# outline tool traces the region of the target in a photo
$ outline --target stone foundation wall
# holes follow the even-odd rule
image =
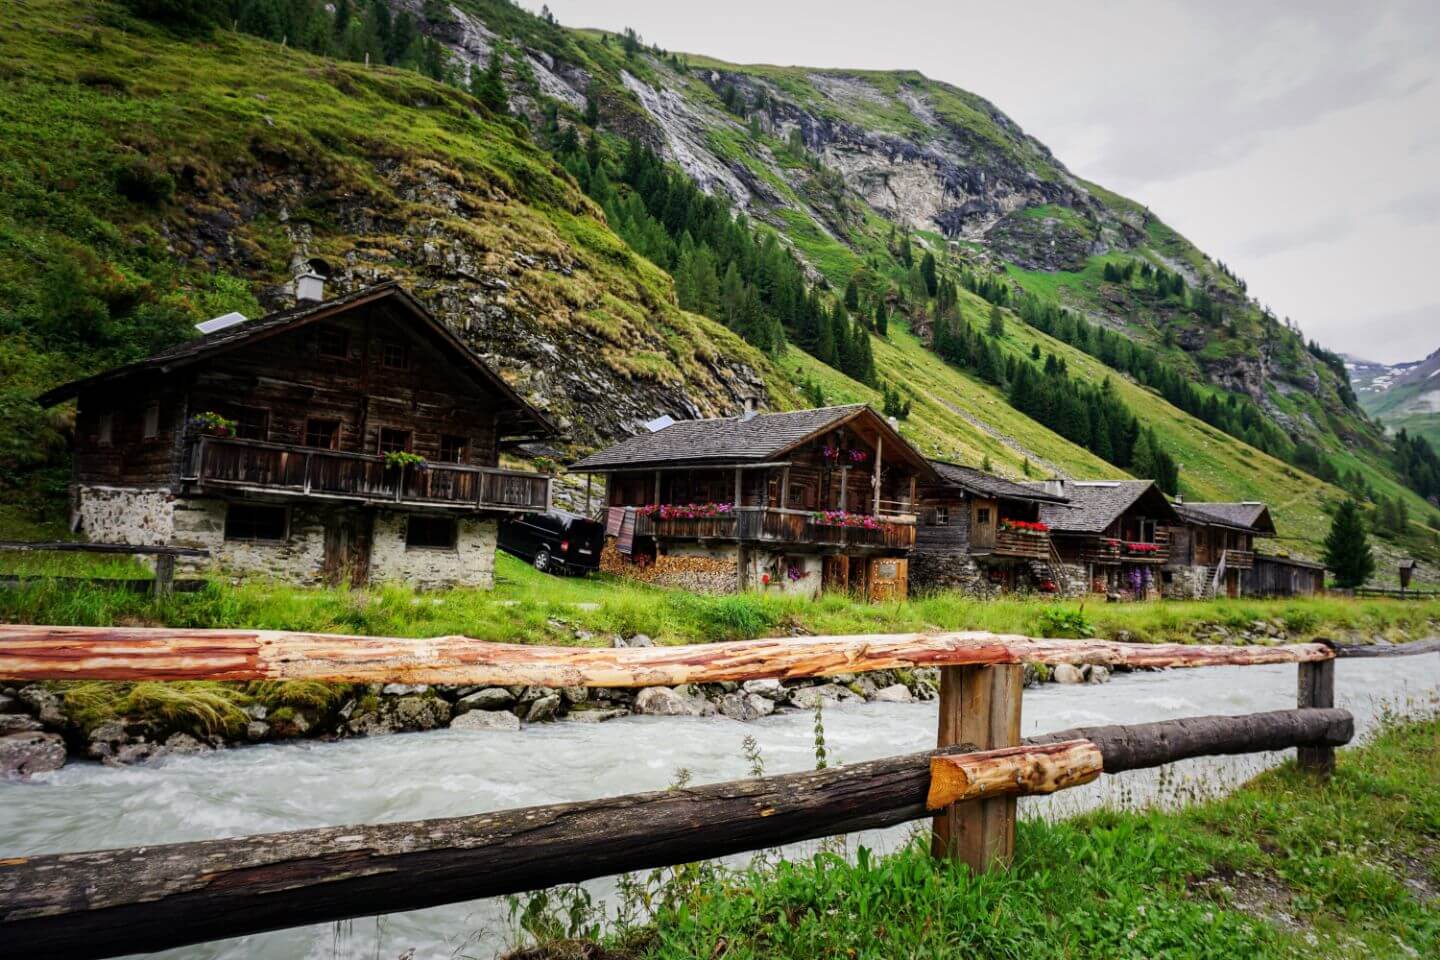
[[[1165,599],[1201,599],[1208,587],[1212,571],[1209,567],[1185,565],[1166,568],[1162,577],[1162,593]],[[1164,575],[1169,575],[1170,583],[1163,583]]]
[[[250,577],[261,577],[295,585],[315,585],[324,581],[325,511],[299,504],[290,506],[288,536],[285,541],[258,541],[226,540],[224,534],[227,505],[225,501],[198,498],[190,499],[180,498],[175,503],[173,544],[208,549],[211,555],[210,562],[180,559],[176,569],[190,572],[215,571]]]
[[[909,578],[911,591],[956,590],[981,599],[995,598],[1001,594],[1000,585],[990,583],[976,561],[967,554],[917,553],[911,553],[909,560]]]
[[[168,488],[143,488],[82,485],[77,490],[79,528],[92,543],[121,543],[139,545],[168,545],[174,534],[174,514],[176,498]]]
[[[459,586],[489,589],[493,587],[497,529],[497,523],[494,519],[462,518],[458,520],[456,546],[450,549],[432,548],[407,548],[406,543],[407,513],[396,511],[380,511],[375,518],[370,565],[371,583],[400,582],[422,589],[437,589]]]

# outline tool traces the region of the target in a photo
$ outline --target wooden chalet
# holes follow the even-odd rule
[[[903,596],[907,588],[907,555],[915,542],[917,483],[933,481],[932,466],[882,417],[863,404],[801,411],[677,422],[600,451],[572,465],[571,472],[607,477],[607,522],[614,539],[606,554],[611,570],[712,593],[755,588],[815,595],[822,589],[845,589],[873,597]]]
[[[1206,503],[1177,501],[1173,506],[1182,522],[1171,529],[1171,547],[1167,570],[1170,580],[1166,594],[1184,598],[1208,598],[1223,594],[1232,598],[1244,593],[1242,574],[1255,566],[1254,540],[1258,537],[1275,537],[1276,529],[1266,505],[1259,502]]]
[[[1162,583],[1161,570],[1170,560],[1170,530],[1180,521],[1174,507],[1152,480],[1121,481],[1050,481],[1032,486],[1066,498],[1066,502],[1041,503],[1040,520],[1047,525],[1056,550],[1071,579],[1088,586],[1089,591],[1140,599],[1160,596]]]
[[[98,542],[171,543],[208,548],[220,568],[304,582],[402,579],[422,585],[491,583],[497,515],[548,509],[550,477],[498,467],[501,445],[550,434],[553,428],[440,321],[396,283],[383,283],[326,301],[312,275],[309,300],[255,321],[235,315],[210,323],[219,328],[146,359],[56,388],[39,399],[45,405],[76,399],[74,502],[76,527]]]
[[[1242,596],[1253,597],[1279,597],[1312,596],[1323,593],[1326,568],[1322,564],[1286,556],[1272,555],[1256,552],[1253,567],[1240,571],[1240,588]]]
[[[932,459],[935,479],[919,486],[920,518],[911,565],[911,581],[917,585],[956,588],[982,595],[1025,589],[1060,592],[1068,587],[1068,578],[1041,515],[1041,504],[1064,504],[1068,498],[1035,486],[1018,483],[969,467]]]

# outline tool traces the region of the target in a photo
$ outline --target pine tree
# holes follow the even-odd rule
[[[938,281],[936,261],[933,253],[927,251],[921,261],[920,270],[929,296],[936,296],[938,289]]]
[[[1354,588],[1363,585],[1374,572],[1375,562],[1358,504],[1353,499],[1346,499],[1337,509],[1332,521],[1331,529],[1324,542],[1323,560],[1332,573],[1337,586],[1344,588]]]
[[[852,312],[859,309],[859,293],[856,281],[853,276],[848,282],[844,292],[843,301],[846,308]]]
[[[883,337],[888,336],[888,313],[883,299],[876,303],[874,319],[874,327],[877,333]]]
[[[998,305],[992,305],[989,316],[988,328],[988,332],[991,337],[996,339],[1003,338],[1005,331],[1005,325],[1003,316]]]
[[[477,73],[472,66],[470,80],[471,92],[487,109],[496,114],[506,114],[509,108],[508,97],[502,74],[502,54],[497,45],[491,48],[490,58],[485,70]]]

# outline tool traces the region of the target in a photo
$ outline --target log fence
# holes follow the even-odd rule
[[[1383,651],[1317,643],[1280,646],[1200,646],[1044,639],[977,633],[769,639],[682,647],[605,649],[514,646],[450,637],[427,639],[344,637],[274,631],[0,626],[0,677],[15,679],[309,679],[366,682],[632,686],[816,676],[921,665],[941,668],[937,750],[829,769],[442,820],[324,828],[250,837],[59,855],[0,857],[0,941],[17,954],[65,958],[107,957],[303,925],[434,906],[733,854],[934,817],[932,851],[980,871],[1005,867],[1013,854],[1016,797],[1071,788],[1110,774],[1198,757],[1299,748],[1299,766],[1323,778],[1333,769],[1335,748],[1353,738],[1353,718],[1333,705],[1337,657],[1422,654],[1440,651],[1440,640],[1385,647]],[[1196,717],[1158,723],[1081,728],[1020,740],[1021,673],[1026,662],[1142,667],[1297,663],[1297,709],[1231,717]]]

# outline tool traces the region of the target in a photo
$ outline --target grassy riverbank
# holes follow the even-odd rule
[[[1440,622],[1440,601],[1353,600],[1333,598],[1108,604],[1016,599],[978,602],[950,592],[919,597],[907,602],[866,605],[838,595],[813,601],[755,594],[729,597],[699,596],[606,578],[560,579],[543,575],[501,554],[494,591],[459,590],[419,594],[400,586],[360,591],[303,589],[257,581],[236,586],[218,582],[160,603],[145,595],[56,579],[0,591],[0,621],[86,625],[163,625],[207,628],[242,627],[403,636],[463,634],[488,640],[527,643],[606,644],[613,635],[647,634],[660,643],[685,643],[789,633],[832,634],[967,629],[1036,635],[1081,635],[1153,641],[1188,641],[1218,626],[1238,632],[1263,619],[1293,640],[1340,636],[1419,636]],[[74,574],[70,567],[56,566],[45,573]]]
[[[820,855],[809,861],[762,865],[737,873],[705,876],[686,869],[651,891],[661,902],[654,923],[622,928],[608,936],[603,949],[562,938],[594,920],[581,911],[563,917],[554,894],[525,917],[528,928],[561,936],[513,956],[527,960],[569,960],[584,957],[618,960],[861,958],[1000,957],[1011,958],[1209,958],[1440,957],[1440,725],[1430,704],[1431,720],[1390,724],[1371,744],[1341,752],[1337,773],[1329,784],[1319,784],[1289,765],[1261,776],[1230,796],[1173,812],[1100,812],[1057,823],[1022,822],[1015,863],[1011,872],[976,878],[962,867],[936,867],[920,843],[890,857]]]

